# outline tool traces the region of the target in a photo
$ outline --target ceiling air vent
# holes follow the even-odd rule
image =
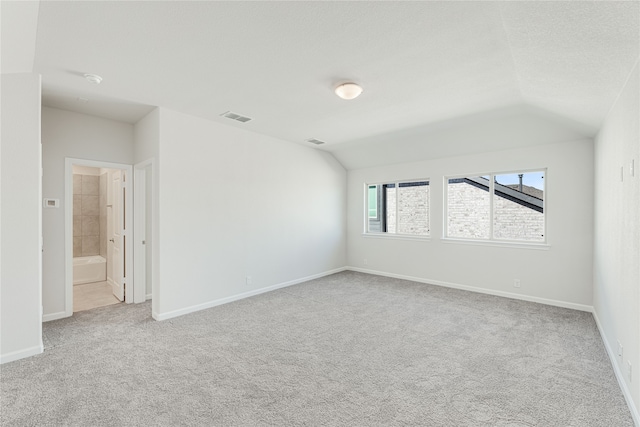
[[[228,111],[220,115],[224,117],[235,120],[240,122],[245,123],[253,119],[250,118],[245,116],[243,116],[238,114],[230,111]]]
[[[325,144],[325,142],[314,138],[311,138],[307,140],[306,141],[311,143],[317,145]]]

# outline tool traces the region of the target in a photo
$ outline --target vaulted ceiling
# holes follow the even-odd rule
[[[358,156],[358,148],[385,151],[385,146],[411,140],[415,150],[427,134],[440,144],[423,144],[423,152],[433,149],[442,156],[466,149],[442,150],[448,138],[436,138],[443,128],[486,126],[486,122],[523,124],[523,129],[542,121],[558,128],[561,137],[594,136],[637,62],[640,49],[640,2],[540,2],[536,1],[480,2],[367,2],[275,2],[130,2],[2,2],[2,72],[34,72],[42,74],[44,105],[135,123],[153,107],[160,106],[301,144],[311,137],[327,142],[319,148],[334,152],[352,167],[360,166],[346,158]],[[364,87],[363,95],[348,102],[335,96],[333,88],[344,81],[356,81]],[[254,119],[243,124],[219,116],[230,110]],[[98,74],[104,79],[101,85],[91,85],[82,76],[86,73]],[[503,142],[482,149],[499,149],[514,143],[511,135]]]

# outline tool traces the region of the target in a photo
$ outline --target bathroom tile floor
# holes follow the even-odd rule
[[[98,282],[76,285],[73,288],[73,296],[74,300],[73,305],[73,311],[76,312],[92,309],[93,308],[106,306],[120,303],[120,301],[113,295],[111,286],[108,282],[104,281],[102,282]]]

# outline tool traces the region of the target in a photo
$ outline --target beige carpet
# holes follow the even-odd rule
[[[150,320],[150,303],[134,305],[123,304],[77,313],[74,317],[44,324],[45,354],[3,365],[1,391],[2,426],[232,426],[321,426],[410,425],[437,426],[633,426],[632,421],[591,315],[581,312],[358,273],[346,272],[163,322]]]

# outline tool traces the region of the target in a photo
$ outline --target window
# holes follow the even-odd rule
[[[490,235],[489,227],[490,221],[490,206],[489,177],[485,176],[470,176],[468,177],[449,179],[447,189],[447,227],[448,237],[466,238],[489,239]]]
[[[545,242],[544,185],[545,171],[535,171],[449,178],[446,181],[446,236],[454,238],[540,242]]]
[[[378,200],[377,193],[378,195],[377,186],[368,186],[368,218],[378,218]]]
[[[368,213],[366,233],[386,233],[400,235],[429,236],[429,180],[387,183],[381,184],[366,184]]]

